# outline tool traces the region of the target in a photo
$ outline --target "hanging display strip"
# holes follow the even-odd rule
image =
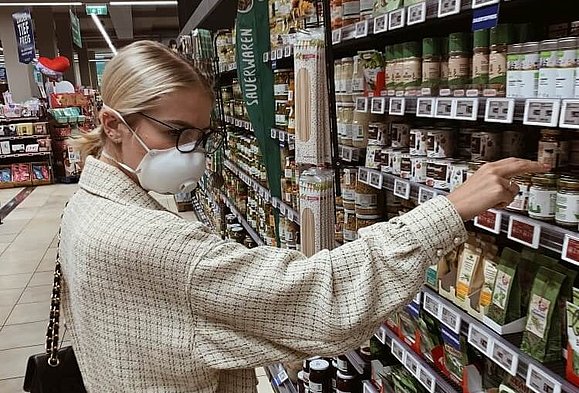
[[[227,124],[237,127],[245,129],[245,130],[253,132],[254,130],[252,125],[249,121],[229,116],[225,116],[225,120]]]
[[[273,128],[271,130],[271,136],[272,138],[280,141],[281,142],[286,142],[290,144],[295,144],[295,135],[291,134],[284,130]]]
[[[460,331],[467,336],[469,344],[476,348],[487,357],[512,375],[518,375],[526,381],[529,388],[538,393],[548,392],[557,393],[574,393],[578,390],[563,377],[548,369],[541,363],[532,358],[491,328],[496,324],[486,317],[482,322],[478,320],[446,299],[442,298],[439,294],[428,288],[423,288],[424,309],[432,315],[434,314],[433,309],[446,309],[458,316],[466,329]],[[388,328],[384,326],[377,332],[376,337],[380,338],[382,330]],[[443,323],[440,313],[435,317]],[[505,335],[513,332],[504,331]]]
[[[230,209],[231,213],[236,216],[237,219],[253,240],[258,246],[264,246],[265,242],[261,238],[254,228],[251,227],[244,217],[238,210],[236,206],[223,194],[221,194],[221,197],[226,206]]]
[[[237,64],[234,62],[230,62],[232,63],[223,63],[219,64],[219,71],[220,73],[224,73],[234,71],[238,70],[237,69]]]
[[[208,225],[211,229],[215,230],[215,226],[214,226],[212,221],[208,218],[203,208],[196,195],[192,194],[192,205],[194,209],[195,214],[197,217],[197,219],[206,225]]]
[[[265,370],[268,375],[268,377],[273,388],[277,393],[298,393],[296,388],[291,381],[282,363],[277,363],[265,367]]]
[[[292,57],[294,53],[294,45],[288,44],[264,53],[262,60],[264,63],[271,62],[278,60]]]
[[[300,218],[298,213],[292,208],[278,198],[272,197],[270,191],[250,176],[233,162],[227,159],[224,162],[224,166],[233,172],[237,176],[247,185],[250,187],[268,202],[270,202],[275,208],[279,209],[280,213],[298,225],[300,224]]]

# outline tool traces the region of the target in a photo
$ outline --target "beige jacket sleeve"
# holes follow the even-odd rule
[[[407,304],[423,286],[426,268],[458,244],[466,240],[466,233],[462,220],[450,202],[445,197],[438,197],[387,223],[381,223],[360,231],[360,239],[330,251],[324,250],[309,258],[298,252],[266,247],[251,249],[229,242],[217,242],[192,266],[188,276],[190,305],[195,319],[195,350],[210,367],[224,369],[253,367],[278,361],[294,361],[313,355],[337,355],[353,349],[369,338],[390,313]]]

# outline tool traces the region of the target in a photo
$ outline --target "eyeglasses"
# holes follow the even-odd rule
[[[152,117],[142,112],[137,112],[142,116],[169,129],[172,135],[177,136],[176,147],[181,153],[190,153],[202,146],[207,154],[213,154],[221,147],[225,138],[224,132],[211,127],[203,129],[187,127],[177,128],[167,123]]]

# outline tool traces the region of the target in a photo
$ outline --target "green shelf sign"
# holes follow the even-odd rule
[[[87,15],[107,15],[108,13],[107,5],[105,4],[101,4],[103,5],[86,5],[86,11]]]

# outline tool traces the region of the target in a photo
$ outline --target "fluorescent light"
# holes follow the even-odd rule
[[[0,3],[0,6],[82,6],[83,2],[11,2],[9,3]]]
[[[147,6],[164,5],[168,6],[173,5],[177,5],[178,1],[174,0],[156,1],[147,0],[141,1],[136,0],[132,0],[130,1],[110,1],[110,5],[113,6],[131,6],[135,5],[137,6],[142,5]]]
[[[109,36],[97,15],[93,14],[91,14],[93,21],[97,27],[114,55],[116,55],[117,51],[112,42]]]

